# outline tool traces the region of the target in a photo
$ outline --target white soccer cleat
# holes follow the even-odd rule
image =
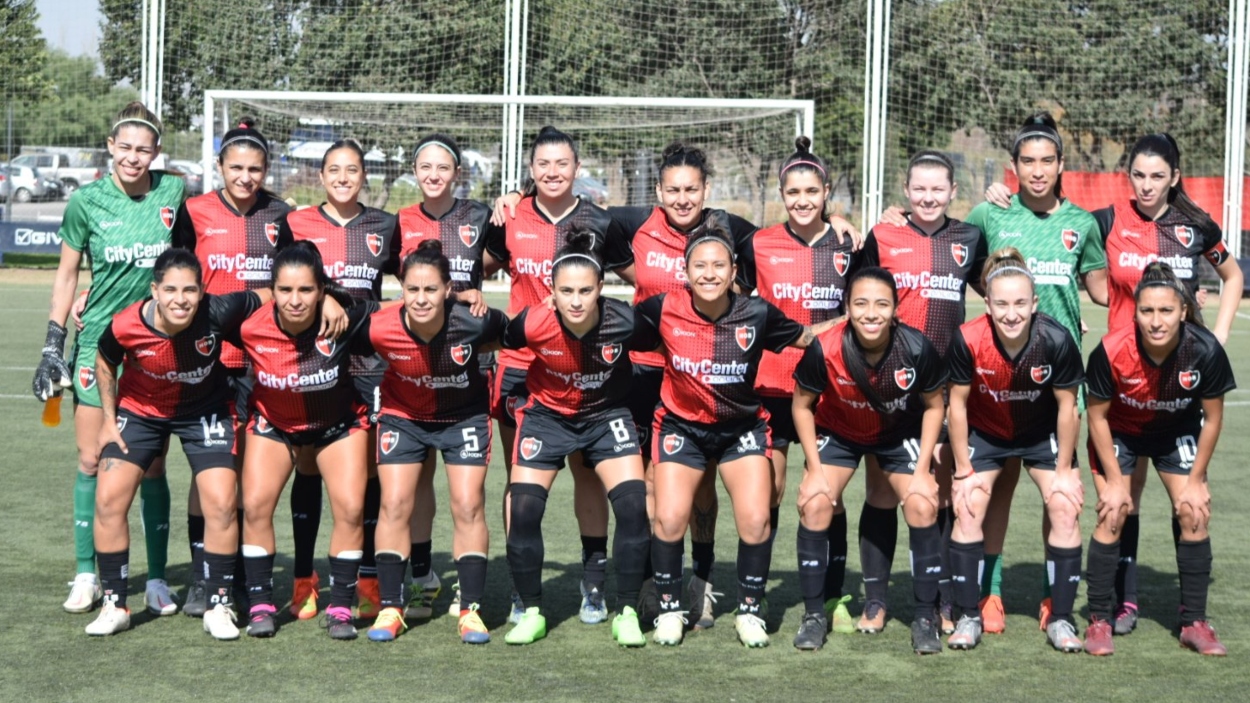
[[[746,647],[751,648],[767,647],[770,641],[764,621],[756,615],[743,613],[735,616],[735,628],[738,638]]]
[[[149,579],[146,584],[144,600],[147,610],[152,613],[161,616],[173,615],[178,611],[178,606],[166,581],[162,579]]]
[[[68,584],[71,588],[68,598],[63,602],[63,608],[66,612],[75,613],[83,613],[90,612],[101,599],[102,593],[96,574],[87,572],[77,574],[74,580]]]
[[[684,631],[687,624],[686,613],[682,611],[672,611],[662,613],[655,619],[655,627],[652,639],[658,645],[675,646],[680,644],[684,636]]]
[[[130,629],[130,613],[128,609],[117,607],[113,601],[109,600],[104,602],[99,614],[95,620],[85,627],[86,634],[93,636],[103,636],[112,635]]]
[[[218,602],[213,608],[205,612],[203,619],[203,630],[209,633],[214,639],[226,641],[239,639],[240,632],[235,622],[235,613],[230,608]]]

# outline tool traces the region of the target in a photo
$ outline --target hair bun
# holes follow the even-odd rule
[[[256,122],[255,118],[248,116],[249,117],[244,117],[239,120],[238,127],[240,129],[245,129],[250,130],[255,129]]]
[[[441,255],[443,251],[442,241],[432,238],[421,241],[416,250],[420,252],[427,253],[434,255]]]
[[[795,141],[796,151],[803,154],[810,154],[812,144],[812,140],[808,137],[804,135],[796,138]]]
[[[662,161],[666,161],[670,158],[677,155],[688,153],[689,149],[683,142],[675,141],[666,146],[661,154]]]

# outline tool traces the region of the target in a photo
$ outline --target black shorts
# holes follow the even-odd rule
[[[882,471],[889,473],[913,474],[920,456],[920,428],[916,427],[915,436],[902,438],[874,445],[865,445],[843,439],[827,429],[817,426],[818,448],[822,464],[856,469],[865,454],[875,456]],[[935,465],[931,462],[931,474]]]
[[[265,438],[284,443],[291,448],[310,446],[317,448],[325,447],[356,432],[368,430],[370,426],[366,414],[350,414],[327,427],[320,429],[291,432],[284,431],[271,424],[266,418],[257,411],[253,411],[247,426],[247,433],[252,436]]]
[[[381,404],[380,385],[383,375],[369,375],[365,376],[357,375],[352,377],[358,400],[367,410],[368,428],[376,425]]]
[[[245,371],[232,369],[230,375],[227,376],[227,382],[233,392],[233,407],[235,415],[236,429],[242,431],[242,426],[250,416],[250,398],[255,381],[253,377]]]
[[[627,403],[638,433],[641,451],[643,457],[651,457],[652,426],[655,420],[657,408],[660,402],[660,392],[664,368],[634,364],[632,368],[631,386]]]
[[[509,427],[516,427],[515,410],[522,405],[527,394],[526,384],[527,370],[519,369],[500,365],[496,367],[492,374],[490,389],[490,417]]]
[[[119,408],[117,419],[123,440],[127,445],[129,453],[123,453],[118,444],[112,443],[104,447],[100,458],[114,458],[133,463],[146,471],[156,459],[164,455],[171,435],[179,437],[193,475],[212,468],[234,468],[235,431],[234,420],[227,408],[218,414],[210,413],[204,416],[168,419],[143,417]]]
[[[1151,459],[1157,471],[1170,474],[1189,475],[1197,452],[1197,442],[1201,429],[1201,425],[1194,425],[1191,430],[1169,438],[1153,438],[1133,437],[1112,432],[1113,445],[1122,474],[1126,476],[1133,474],[1138,459],[1143,457]],[[1104,475],[1092,442],[1087,443],[1092,471],[1099,475]]]
[[[566,456],[581,451],[585,466],[592,467],[603,461],[632,456],[639,456],[639,439],[629,409],[622,407],[593,420],[580,420],[559,415],[532,400],[516,410],[517,431],[513,454],[513,465],[544,470],[558,470],[564,467]]]
[[[769,426],[771,434],[771,447],[775,449],[783,449],[798,441],[797,433],[793,421],[791,397],[781,397],[761,396],[763,406],[769,414]]]
[[[376,450],[377,464],[418,464],[424,462],[431,451],[440,451],[445,465],[488,466],[490,461],[491,433],[491,424],[487,414],[483,413],[461,421],[448,423],[416,421],[383,413],[379,417]]]
[[[1058,452],[1057,438],[1053,433],[1046,437],[1031,443],[1008,442],[981,432],[969,427],[969,446],[970,460],[974,471],[990,471],[1003,469],[1009,459],[1019,458],[1025,468],[1052,470],[1056,468]],[[1072,459],[1072,467],[1078,466],[1075,450]]]
[[[662,406],[658,409],[653,428],[652,463],[673,462],[703,471],[708,465],[726,463],[749,456],[770,456],[770,440],[766,412],[762,410],[755,415],[731,421],[713,424],[688,421],[677,416]]]

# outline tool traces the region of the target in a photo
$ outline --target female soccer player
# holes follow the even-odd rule
[[[1070,334],[1049,316],[1038,312],[1032,275],[1019,251],[1009,248],[994,253],[986,266],[982,286],[986,296],[987,313],[963,325],[955,333],[947,356],[950,370],[949,436],[954,455],[953,499],[956,516],[950,547],[951,580],[954,584],[954,605],[963,612],[947,645],[957,649],[971,649],[980,642],[983,627],[978,602],[980,595],[980,570],[984,557],[982,526],[994,482],[1007,464],[1022,463],[1040,489],[1051,528],[1047,537],[1046,558],[1053,604],[1046,632],[1052,647],[1065,652],[1079,652],[1083,645],[1077,637],[1071,614],[1080,578],[1081,550],[1079,515],[1083,502],[1083,487],[1074,461],[1079,422],[1075,404],[1083,375],[1081,354]]]
[[[380,301],[383,274],[396,274],[401,257],[396,216],[358,202],[366,177],[363,148],[354,140],[346,139],[334,142],[323,155],[319,177],[327,195],[321,206],[291,212],[278,219],[278,249],[293,241],[310,241],[318,247],[330,278],[359,301]],[[291,506],[295,546],[295,589],[290,612],[302,620],[316,616],[319,581],[312,565],[321,512],[321,488],[315,467],[309,461],[299,461],[291,493]],[[374,557],[374,532],[380,507],[380,490],[371,453],[365,501],[364,557],[361,562],[358,613],[362,618],[374,618],[380,609]],[[351,373],[358,400],[369,409],[368,431],[373,438],[379,399],[378,387],[386,364],[380,357],[353,355]]]
[[[1210,519],[1209,465],[1222,427],[1223,395],[1235,387],[1230,363],[1218,339],[1202,326],[1187,290],[1167,263],[1154,262],[1146,266],[1135,292],[1135,325],[1109,333],[1089,357],[1088,371],[1090,457],[1098,493],[1098,522],[1090,542],[1087,570],[1090,622],[1086,632],[1085,651],[1096,656],[1114,653],[1111,618],[1115,604],[1114,582],[1120,551],[1118,541],[1132,503],[1129,485],[1139,457],[1152,460],[1173,504],[1173,531],[1180,584],[1180,645],[1207,655],[1224,656],[1227,652],[1207,620],[1206,606],[1212,560],[1208,527]]]
[[[769,513],[772,484],[769,468],[767,414],[754,390],[759,359],[765,349],[777,352],[787,346],[806,347],[813,338],[813,329],[793,322],[768,302],[731,291],[737,273],[731,240],[725,230],[713,228],[690,239],[684,253],[688,289],[651,297],[636,308],[642,321],[659,335],[666,363],[661,389],[661,404],[654,417],[652,462],[655,466],[655,512],[652,559],[660,610],[653,638],[657,644],[679,645],[687,621],[681,606],[683,541],[691,517],[693,497],[706,469],[717,467],[732,501],[739,537],[737,566],[739,588],[735,627],[739,640],[748,647],[768,646],[769,639],[760,615],[771,556]]]
[[[171,434],[180,438],[206,511],[202,569],[211,607],[204,614],[204,630],[219,640],[238,638],[231,594],[237,544],[236,481],[233,456],[234,440],[230,392],[220,360],[223,333],[236,328],[269,297],[268,291],[217,296],[203,293],[200,266],[193,253],[176,248],[163,251],[152,267],[151,299],[132,304],[114,317],[99,339],[96,374],[104,418],[99,437],[100,467],[96,497],[95,541],[105,601],[97,619],[85,628],[88,635],[110,635],[130,628],[130,613],[126,606],[129,553],[128,512],[145,471],[163,455]],[[127,373],[117,379],[123,359]]]
[[[488,537],[484,512],[485,480],[490,454],[487,381],[478,365],[481,352],[497,347],[507,320],[501,312],[489,309],[485,315],[473,316],[468,303],[452,301],[453,271],[438,239],[428,239],[405,257],[402,268],[403,306],[401,310],[384,310],[372,315],[360,346],[387,359],[388,365],[382,381],[376,452],[382,495],[376,542],[382,610],[367,636],[374,641],[393,641],[405,628],[404,578],[413,545],[408,528],[426,473],[433,473],[433,454],[441,451],[446,466],[454,524],[453,549],[462,597],[458,625],[461,641],[478,644],[489,642],[489,634],[478,613],[485,589]]]
[[[603,266],[595,250],[595,232],[575,231],[554,258],[552,266],[553,310],[543,304],[522,309],[508,326],[502,342],[507,349],[528,349],[536,354],[527,377],[528,400],[516,409],[517,438],[510,481],[511,521],[507,536],[508,561],[525,613],[504,639],[508,644],[529,644],[546,636],[546,620],[540,609],[544,555],[542,521],[550,488],[568,456],[578,452],[603,481],[616,521],[612,555],[617,574],[618,615],[612,621],[612,636],[620,646],[635,647],[646,645],[636,611],[649,545],[646,495],[638,437],[626,399],[632,386],[629,352],[637,348],[653,348],[658,341],[648,327],[636,334],[634,310],[626,303],[602,296]]]
[[[308,455],[326,481],[334,523],[330,543],[331,593],[326,615],[330,638],[351,640],[358,636],[350,614],[363,547],[363,501],[367,471],[369,409],[359,398],[349,373],[351,344],[378,303],[369,300],[350,308],[348,330],[337,340],[318,337],[318,317],[327,289],[337,289],[349,304],[352,298],[329,278],[315,244],[300,241],[279,249],[273,264],[273,302],[261,307],[229,338],[246,352],[256,380],[251,397],[252,414],[247,426],[249,437],[243,461],[242,490],[245,516],[243,553],[250,603],[248,635],[267,638],[276,632],[271,578],[275,556],[273,513],[284,486],[300,455]]]
[[[941,394],[948,374],[939,354],[923,334],[896,319],[897,295],[892,274],[880,267],[866,267],[853,274],[847,287],[847,319],[825,332],[809,346],[796,370],[792,413],[806,461],[806,472],[799,491],[800,528],[798,542],[800,584],[806,610],[793,644],[800,649],[819,649],[829,628],[823,608],[825,575],[830,551],[828,528],[842,493],[862,457],[873,454],[899,499],[909,528],[915,614],[912,626],[912,648],[920,654],[941,652],[937,620],[939,600],[938,583],[942,577],[941,536],[937,523],[938,489],[930,467],[945,411]]]
[[[41,402],[73,385],[75,400],[75,431],[78,450],[78,470],[75,484],[73,515],[77,573],[63,608],[72,613],[89,612],[100,599],[101,591],[95,573],[93,531],[98,453],[97,441],[104,418],[95,371],[97,343],[115,313],[148,295],[154,259],[170,245],[170,230],[185,193],[180,178],[149,170],[152,162],[161,152],[161,125],[159,119],[139,102],[129,103],[116,118],[107,142],[113,162],[112,174],[77,190],[70,199],[59,233],[63,243],[54,285],[46,341],[32,384],[33,393]],[[144,601],[149,610],[160,615],[171,615],[178,609],[165,580],[169,530],[170,496],[162,459],[154,459],[139,487],[148,556],[148,578]],[[65,325],[76,296],[80,264],[85,251],[91,251],[92,287],[71,357],[72,372],[64,357]]]

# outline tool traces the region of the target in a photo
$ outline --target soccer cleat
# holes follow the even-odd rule
[[[1200,620],[1181,627],[1179,642],[1182,647],[1191,649],[1203,655],[1212,656],[1227,656],[1227,650],[1218,637],[1208,621]]]
[[[318,604],[319,578],[315,571],[310,577],[296,577],[294,584],[292,600],[289,610],[292,616],[300,620],[308,620],[316,616],[318,612]]]
[[[1046,597],[1039,603],[1039,629],[1043,631],[1047,631],[1053,609],[1052,598]]]
[[[940,628],[941,634],[950,635],[954,633],[956,628],[956,624],[953,619],[953,606],[949,603],[945,603],[940,606],[939,611]]]
[[[715,622],[714,608],[718,597],[723,597],[723,593],[714,591],[711,583],[697,576],[692,576],[688,587],[689,599],[691,606],[689,613],[690,619],[694,621],[692,629],[697,630],[708,629],[714,626]]]
[[[1000,595],[992,594],[981,599],[980,604],[980,609],[984,632],[990,634],[1002,634],[1005,630],[1005,609]]]
[[[395,640],[399,634],[407,629],[403,614],[398,608],[388,607],[383,609],[367,632],[368,639],[372,641],[387,642]]]
[[[182,611],[185,615],[193,617],[203,617],[208,610],[208,594],[206,584],[203,580],[197,580],[190,585],[184,598],[184,603]]]
[[[637,612],[639,617],[642,622],[653,622],[658,616],[660,611],[659,602],[659,598],[653,578],[647,578],[643,582],[640,592],[637,608]]]
[[[155,615],[166,616],[175,614],[178,609],[177,603],[174,599],[167,582],[162,579],[149,579],[146,584],[144,600],[147,610]]]
[[[521,620],[525,615],[526,609],[518,593],[514,590],[511,594],[511,609],[508,620],[512,624],[519,624]]]
[[[63,604],[63,609],[70,613],[88,613],[101,601],[102,593],[96,574],[89,572],[77,574],[73,581],[69,582],[70,592],[68,597]]]
[[[591,625],[602,623],[608,619],[608,610],[602,592],[596,587],[587,588],[587,584],[583,580],[578,586],[582,597],[581,605],[579,611],[579,618],[582,623]]]
[[[681,611],[662,612],[654,622],[654,629],[652,639],[656,644],[670,646],[677,646],[682,642],[685,627],[688,623],[685,612]]]
[[[1084,645],[1078,637],[1074,625],[1064,619],[1056,619],[1048,624],[1046,628],[1047,639],[1054,649],[1067,653],[1076,653],[1082,651]]]
[[[273,637],[276,632],[276,609],[271,605],[258,605],[251,608],[249,615],[249,621],[246,627],[246,632],[250,637],[259,638],[266,638]]]
[[[942,648],[937,625],[932,618],[917,617],[913,621],[911,628],[911,638],[913,650],[919,655],[940,653]]]
[[[880,601],[874,600],[870,600],[865,603],[863,612],[855,628],[860,632],[867,634],[873,634],[880,633],[884,629],[886,621],[886,611],[885,604]]]
[[[461,641],[468,644],[487,644],[490,640],[490,634],[480,617],[478,613],[479,607],[477,603],[472,603],[468,609],[459,612],[458,629]]]
[[[353,622],[351,608],[340,606],[331,606],[326,609],[324,625],[330,638],[337,640],[355,640],[358,636],[358,632]]]
[[[235,622],[235,612],[223,603],[217,603],[212,609],[205,612],[203,616],[203,630],[208,633],[215,639],[224,641],[235,640],[239,638],[240,632]]]
[[[505,642],[512,645],[523,645],[530,644],[545,637],[547,633],[545,618],[537,607],[531,607],[526,609],[520,620],[505,636]]]
[[[800,627],[793,641],[793,646],[797,649],[807,651],[819,650],[825,642],[825,635],[829,627],[827,616],[822,612],[820,613],[804,613],[801,620]]]
[[[441,591],[441,582],[436,574],[432,571],[425,577],[418,579],[414,579],[411,585],[411,594],[405,610],[405,617],[414,620],[425,620],[431,618],[433,614],[433,604]],[[453,614],[459,615],[458,604],[453,603],[457,609]]]
[[[735,616],[735,630],[738,638],[747,648],[759,648],[768,646],[770,642],[764,620],[755,615],[747,613],[740,613]]]
[[[956,624],[953,632],[948,639],[947,646],[953,649],[968,650],[974,648],[981,642],[983,629],[980,618],[963,615]]]
[[[855,622],[846,605],[852,601],[852,596],[848,594],[836,599],[828,599],[824,606],[827,618],[831,625],[832,632],[843,634],[849,634],[856,631]]]
[[[1138,618],[1138,610],[1136,605],[1125,603],[1119,607],[1113,617],[1113,634],[1122,636],[1131,634],[1136,629]]]
[[[1114,654],[1114,644],[1112,640],[1112,627],[1111,623],[1096,616],[1092,616],[1089,623],[1085,634],[1084,651],[1095,656],[1107,656]]]
[[[93,636],[103,636],[112,635],[130,629],[130,611],[123,607],[117,607],[113,601],[105,600],[96,619],[85,627],[86,634]]]
[[[358,577],[356,591],[357,601],[356,616],[362,619],[371,619],[377,617],[381,610],[381,603],[379,583],[376,576],[370,577]]]
[[[457,581],[451,586],[452,598],[448,608],[448,614],[454,616],[459,616],[461,612],[461,595],[459,582]]]
[[[617,644],[623,647],[643,647],[646,643],[646,639],[642,632],[637,612],[631,606],[624,606],[621,613],[614,617],[612,624],[612,635]]]

